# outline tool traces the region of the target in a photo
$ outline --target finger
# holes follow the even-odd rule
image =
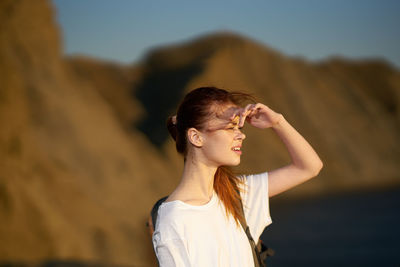
[[[239,127],[242,127],[244,123],[244,121],[246,117],[247,110],[245,109],[248,107],[246,107],[242,109],[240,113]]]
[[[248,115],[248,117],[251,117],[255,115],[258,111],[258,109],[254,107],[252,107],[250,111],[251,111]]]
[[[256,105],[254,104],[250,104],[246,105],[247,106],[243,109],[247,110],[251,109]]]
[[[241,115],[239,123],[239,127],[243,127],[244,124],[247,117],[252,111],[251,109],[247,109],[249,110],[245,110],[242,114],[241,112]]]
[[[254,106],[261,111],[263,111],[267,113],[272,111],[273,113],[273,110],[268,106],[261,103],[258,103]]]
[[[256,104],[249,104],[243,109],[242,114],[242,115],[239,125],[240,127],[244,127],[243,126],[248,117],[252,115],[250,114],[253,114],[255,110]]]
[[[241,127],[244,119],[246,118],[244,117],[246,117],[244,113],[245,113],[244,109],[243,108],[239,114],[239,119],[238,126]]]
[[[259,111],[259,110],[256,105],[257,104],[253,104],[250,108],[250,113],[246,116],[249,118],[254,117]]]
[[[234,111],[230,117],[231,120],[235,118],[237,116],[241,117],[240,116],[241,113],[245,113],[247,110],[254,109],[254,105],[256,104],[249,104],[244,108],[238,108]]]
[[[247,116],[246,118],[246,122],[250,123],[251,124],[253,117],[251,116]]]

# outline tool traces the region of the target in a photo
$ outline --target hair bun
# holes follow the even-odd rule
[[[177,123],[177,115],[175,115],[171,117],[172,122],[175,126]]]
[[[175,141],[176,141],[178,130],[177,132],[177,128],[176,123],[177,125],[176,115],[172,116],[170,116],[167,121],[167,128],[170,134]]]

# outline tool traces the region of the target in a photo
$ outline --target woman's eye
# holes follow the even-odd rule
[[[232,130],[239,129],[240,130],[244,127],[232,126],[227,128],[228,130]]]

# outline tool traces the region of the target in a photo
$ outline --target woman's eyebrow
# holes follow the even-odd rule
[[[226,126],[227,128],[232,127],[240,126],[238,125],[240,124],[236,121],[233,121],[229,122]]]

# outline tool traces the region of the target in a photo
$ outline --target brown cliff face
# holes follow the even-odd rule
[[[47,1],[26,1],[2,1],[0,7],[0,65],[1,81],[0,120],[2,126],[0,132],[0,199],[1,229],[0,261],[27,261],[56,259],[100,260],[107,263],[148,265],[153,262],[151,244],[146,231],[145,220],[152,203],[164,190],[156,182],[167,173],[173,173],[157,152],[140,132],[121,127],[118,115],[101,94],[67,66],[61,56],[59,34],[53,20],[53,12]],[[132,108],[133,115],[137,110]]]
[[[48,259],[72,259],[145,266],[154,264],[150,242],[143,222],[155,200],[171,191],[178,181],[182,164],[164,127],[166,117],[175,112],[176,105],[185,92],[196,87],[210,85],[253,93],[264,103],[282,114],[315,148],[324,162],[324,168],[319,177],[285,194],[285,196],[379,187],[400,184],[396,163],[400,160],[399,129],[399,104],[400,76],[399,71],[380,61],[356,62],[339,59],[313,64],[300,59],[289,58],[243,37],[227,33],[205,36],[187,43],[157,49],[150,52],[143,62],[134,66],[117,65],[86,58],[63,59],[59,31],[54,22],[52,9],[47,1],[3,0],[0,4],[0,139],[0,261],[32,261]],[[271,130],[246,129],[246,138],[241,170],[255,172],[273,169],[288,163],[290,159],[283,145]]]
[[[208,59],[203,72],[195,77],[186,88],[191,88],[206,84],[213,84],[221,87],[249,91],[260,97],[260,100],[283,114],[290,123],[295,126],[317,150],[325,164],[323,171],[318,178],[292,191],[293,194],[317,191],[327,192],[339,190],[370,188],[399,182],[397,164],[400,155],[398,117],[400,83],[399,72],[383,62],[353,62],[341,60],[332,60],[318,64],[314,64],[298,59],[290,59],[250,41],[242,40],[221,49]],[[254,129],[246,129],[248,137],[245,141],[245,148],[242,165],[247,170],[261,171],[281,166],[289,161],[286,150],[275,137]]]

